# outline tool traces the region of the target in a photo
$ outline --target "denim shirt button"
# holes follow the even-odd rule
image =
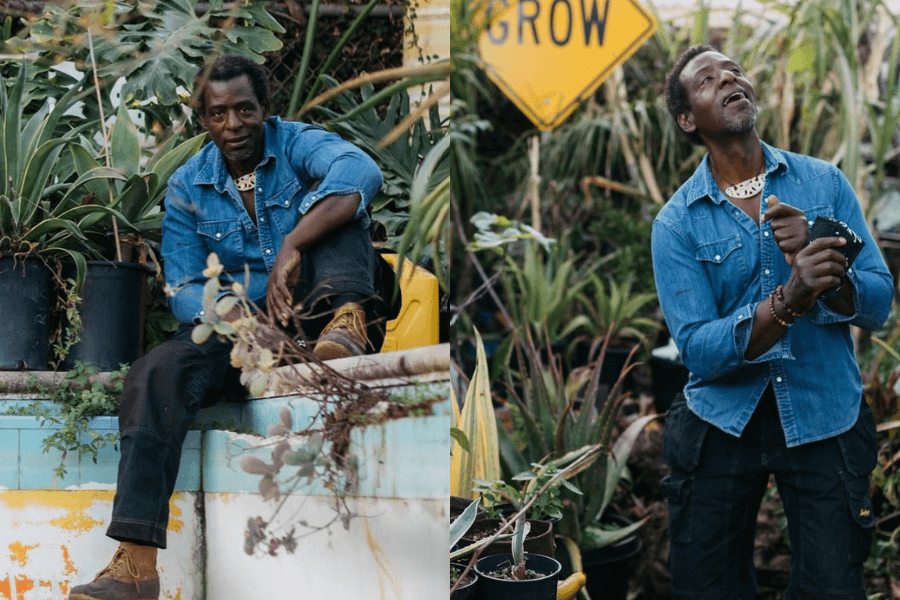
[[[769,232],[767,231],[765,231],[763,235],[766,237],[768,237],[769,236]]]
[[[718,261],[721,260],[721,256],[720,255],[716,255],[714,259]]]
[[[781,383],[782,381],[782,377],[776,377],[776,381],[777,383]]]
[[[769,275],[771,270],[767,269],[763,272],[767,275]]]
[[[265,253],[267,254],[271,254],[272,250],[270,249],[266,249]]]
[[[808,223],[810,227],[813,226],[814,222],[815,221],[809,220]]]
[[[222,235],[219,231],[218,233],[217,231],[216,236],[217,239],[222,237]]]

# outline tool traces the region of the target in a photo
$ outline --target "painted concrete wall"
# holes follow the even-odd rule
[[[159,555],[164,600],[264,600],[319,596],[371,600],[439,598],[444,595],[449,539],[448,527],[449,385],[446,380],[422,385],[394,386],[389,392],[398,397],[441,397],[429,414],[388,421],[353,432],[351,447],[360,460],[358,492],[347,502],[356,517],[309,536],[298,520],[317,526],[333,518],[333,496],[316,482],[292,495],[279,510],[273,526],[283,532],[296,525],[297,549],[290,555],[282,549],[275,558],[261,551],[250,557],[244,551],[244,532],[248,518],[260,516],[269,521],[277,505],[263,500],[257,490],[259,478],[240,471],[239,458],[256,451],[265,459],[271,452],[271,440],[255,434],[238,434],[215,430],[189,432],[169,525],[169,548]],[[46,433],[32,417],[0,417],[0,600],[64,600],[70,587],[92,579],[111,557],[117,543],[104,536],[111,509],[118,459],[115,447],[102,450],[96,465],[88,458],[67,457],[68,476],[60,481],[51,473],[61,456],[42,452],[40,442]],[[285,406],[291,410],[295,424],[308,423],[316,405],[310,399],[288,395],[214,407],[199,414],[197,424],[226,423],[261,434]],[[115,418],[98,418],[94,426],[99,429],[115,428]],[[21,403],[22,399],[0,397],[0,416],[5,405]]]

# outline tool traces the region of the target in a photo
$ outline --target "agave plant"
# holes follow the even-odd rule
[[[84,231],[128,231],[142,236],[153,235],[158,238],[163,216],[161,209],[169,177],[189,158],[199,150],[207,134],[203,133],[179,143],[180,136],[173,136],[161,144],[144,165],[139,134],[124,103],[119,106],[109,144],[104,143],[103,150],[94,148],[92,142],[83,136],[69,147],[78,177],[62,199],[61,204],[83,206],[88,214],[77,224]],[[117,258],[121,261],[121,241],[116,237]],[[109,159],[101,163],[103,154]]]
[[[12,82],[0,73],[0,142],[2,146],[2,159],[0,163],[0,253],[63,255],[74,261],[78,268],[78,283],[84,280],[85,252],[90,252],[91,244],[73,219],[89,211],[79,206],[66,207],[59,202],[59,197],[71,184],[66,183],[71,171],[60,158],[64,149],[75,141],[78,128],[62,132],[61,117],[79,98],[79,91],[73,87],[57,100],[52,109],[46,99],[41,98],[41,108],[30,114],[26,111],[34,99],[27,83],[27,66],[23,64]]]

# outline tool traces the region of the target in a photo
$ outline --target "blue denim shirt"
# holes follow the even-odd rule
[[[762,356],[748,361],[745,357],[756,306],[789,277],[790,270],[773,237],[769,222],[758,225],[724,195],[713,180],[707,155],[695,172],[660,211],[652,227],[652,251],[656,284],[665,319],[690,375],[684,391],[689,408],[702,419],[737,437],[742,432],[766,386],[772,382],[788,447],[831,437],[850,429],[857,417],[863,388],[855,356],[850,324],[872,331],[882,326],[890,311],[893,292],[891,276],[864,219],[854,191],[839,169],[824,161],[775,149],[763,144],[767,176],[762,194],[761,214],[770,195],[805,212],[810,225],[819,214],[834,217],[848,224],[866,243],[847,274],[853,286],[854,315],[845,316],[833,311],[820,301],[800,319]]]
[[[165,264],[166,282],[175,294],[170,297],[170,308],[179,321],[189,323],[200,315],[205,278],[202,273],[209,253],[216,252],[227,276],[243,283],[245,268],[249,270],[248,297],[260,307],[264,307],[267,279],[284,238],[316,202],[330,195],[361,194],[361,200],[356,216],[368,228],[371,222],[366,208],[383,184],[382,173],[372,159],[357,147],[334,134],[312,125],[271,117],[265,122],[265,153],[257,168],[257,186],[255,192],[257,224],[253,223],[242,202],[238,191],[226,167],[224,157],[214,144],[208,144],[170,177],[165,202],[161,251]]]

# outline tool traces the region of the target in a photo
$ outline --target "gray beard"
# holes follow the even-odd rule
[[[730,133],[745,133],[750,131],[755,127],[759,111],[758,106],[754,106],[752,110],[746,111],[734,117],[726,119],[725,124],[726,131]]]
[[[242,151],[232,152],[223,152],[223,155],[229,160],[233,162],[242,162],[247,160],[252,157],[253,152],[253,148],[248,148]]]

